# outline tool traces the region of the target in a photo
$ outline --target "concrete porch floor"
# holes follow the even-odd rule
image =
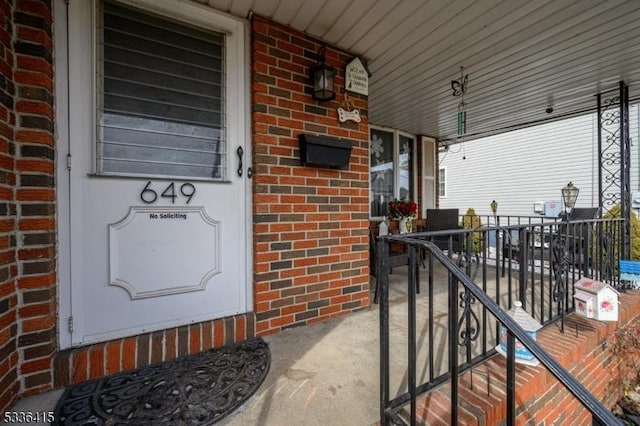
[[[287,330],[275,335],[265,337],[271,351],[272,361],[268,375],[261,387],[243,406],[219,423],[223,425],[281,425],[286,426],[299,424],[316,425],[371,425],[379,419],[378,406],[379,393],[378,304],[369,309],[362,310],[346,317]],[[45,411],[54,409],[64,390],[57,390],[22,399],[13,407],[12,411]]]
[[[234,425],[372,425],[380,419],[379,410],[379,305],[372,304],[371,308],[362,310],[345,317],[291,329],[265,338],[270,347],[272,362],[267,378],[258,391],[241,407],[218,424]],[[391,393],[402,392],[406,387],[406,293],[406,268],[395,268],[390,278],[391,331],[390,335],[392,351]],[[447,328],[447,294],[446,273],[440,268],[434,268],[434,314],[436,322],[434,353],[436,370],[446,367],[447,358],[446,340]],[[418,296],[419,315],[418,322],[418,381],[425,376],[427,351],[426,336],[426,322],[419,319],[425,317],[428,305],[426,288],[427,270],[421,268],[421,292]],[[34,411],[53,410],[63,390],[57,390],[19,400],[13,411]]]

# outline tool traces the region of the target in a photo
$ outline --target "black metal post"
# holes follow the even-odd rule
[[[570,211],[565,214],[566,220],[566,233],[564,237],[564,254],[562,260],[563,265],[562,270],[562,288],[560,289],[561,293],[559,298],[560,308],[560,329],[563,334],[564,332],[564,323],[567,307],[567,296],[569,292],[568,289],[569,268],[570,254],[570,247],[569,243],[571,231],[570,226]],[[571,250],[573,250],[573,241],[572,243]]]
[[[601,94],[597,95],[598,118],[599,206],[603,214],[617,203],[620,203],[620,216],[623,220],[620,257],[630,259],[631,237],[630,217],[631,213],[630,186],[630,157],[629,118],[629,101],[628,86],[623,82],[619,82],[617,95],[610,92],[609,96],[603,99]],[[611,271],[603,271],[602,281],[612,279],[615,275],[615,269]]]
[[[380,407],[380,418],[382,425],[387,426],[389,423],[386,413],[386,409],[389,402],[389,397],[390,393],[389,376],[390,372],[389,367],[389,311],[388,274],[389,270],[388,266],[389,246],[382,238],[378,241],[380,258],[378,264],[377,278],[380,295],[379,305],[380,309]]]
[[[429,380],[431,381],[434,376],[434,359],[433,355],[434,341],[434,303],[433,305],[434,297],[434,283],[433,268],[434,264],[433,259],[433,255],[429,252],[428,266],[429,268],[428,287],[429,300],[428,298],[429,314],[428,334],[429,350]]]
[[[630,166],[631,162],[630,149],[629,124],[629,90],[627,85],[622,80],[619,84],[620,98],[620,133],[622,154],[621,157],[621,167],[620,171],[621,175],[621,216],[624,220],[623,224],[622,243],[624,249],[623,254],[623,259],[631,259],[631,206],[630,183]]]
[[[415,425],[417,421],[416,412],[416,321],[416,267],[417,263],[416,256],[416,248],[413,244],[408,247],[409,259],[408,300],[408,354],[408,382],[410,397],[410,412],[411,424]]]
[[[593,224],[587,225],[583,223],[581,226],[580,238],[581,240],[581,260],[583,268],[582,269],[584,276],[591,276],[590,272],[591,268],[591,258],[590,254],[592,239]]]
[[[599,211],[604,215],[604,200],[603,193],[604,189],[603,182],[603,149],[604,149],[602,129],[603,125],[603,115],[602,96],[599,92],[596,97],[597,101],[597,115],[598,123],[597,130],[598,162],[598,192],[599,196],[598,199],[598,203]]]
[[[507,374],[506,378],[507,404],[507,418],[506,416],[507,425],[515,425],[516,412],[515,383],[515,335],[509,330],[507,330]]]
[[[519,228],[519,235],[518,247],[519,253],[518,252],[519,271],[519,299],[522,304],[522,308],[526,310],[527,308],[526,300],[527,282],[527,265],[528,261],[527,256],[527,251],[528,245],[527,243],[529,235],[526,228]]]
[[[449,347],[449,370],[451,374],[451,394],[450,398],[451,404],[451,424],[454,425],[458,424],[458,375],[459,371],[458,360],[458,344],[457,346],[459,332],[458,323],[458,305],[457,301],[458,287],[458,281],[450,271],[449,274]]]

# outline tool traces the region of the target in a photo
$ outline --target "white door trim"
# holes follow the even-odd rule
[[[54,28],[55,58],[55,68],[56,154],[56,202],[58,243],[57,254],[58,308],[58,332],[60,348],[66,348],[71,346],[71,334],[68,329],[69,319],[72,315],[71,310],[71,256],[70,233],[70,205],[69,201],[70,177],[66,164],[66,159],[69,152],[69,104],[68,100],[69,88],[69,70],[67,64],[68,57],[67,30],[67,7],[64,3],[56,0],[54,12],[56,24]]]

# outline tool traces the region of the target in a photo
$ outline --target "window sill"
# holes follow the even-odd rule
[[[172,181],[194,181],[206,183],[231,184],[232,180],[224,180],[208,178],[176,176],[175,177],[151,175],[128,175],[106,174],[88,173],[87,176],[92,178],[111,179],[141,180]]]

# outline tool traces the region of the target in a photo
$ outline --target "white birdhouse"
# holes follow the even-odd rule
[[[574,284],[575,291],[574,300],[577,314],[602,321],[617,321],[618,317],[619,293],[613,288],[607,284],[585,277],[584,277]]]

